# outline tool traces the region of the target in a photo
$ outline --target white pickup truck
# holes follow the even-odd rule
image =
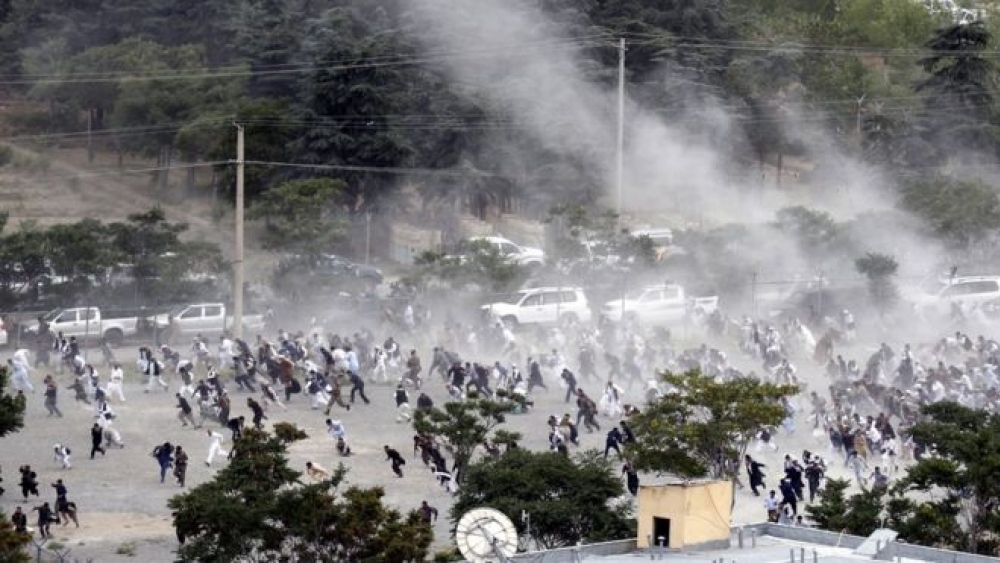
[[[103,339],[113,345],[119,345],[124,339],[136,336],[141,320],[135,310],[126,311],[103,310],[97,307],[56,308],[42,316],[42,320],[48,324],[50,333],[56,334],[61,332],[65,338],[75,337],[79,340],[96,340]],[[25,331],[28,335],[38,334],[39,323],[36,319],[26,326]]]
[[[680,323],[693,314],[711,314],[718,308],[718,297],[689,297],[682,286],[674,284],[660,284],[629,291],[620,299],[608,301],[602,309],[602,315],[616,322],[624,320],[649,325],[668,325]]]
[[[234,325],[234,320],[232,314],[227,312],[225,304],[218,303],[202,303],[187,305],[176,308],[168,314],[157,316],[155,320],[157,329],[162,330],[169,328],[173,331],[171,337],[200,334],[205,336],[222,334],[231,330]],[[244,337],[263,330],[265,326],[263,315],[244,315],[242,319],[243,333]]]

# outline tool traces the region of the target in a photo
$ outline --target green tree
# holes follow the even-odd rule
[[[24,417],[25,405],[17,400],[15,395],[8,394],[8,385],[10,382],[10,373],[6,367],[0,367],[0,437],[18,431],[23,427],[24,421]]]
[[[30,534],[24,534],[16,532],[8,516],[0,510],[0,563],[29,563],[31,560],[26,548],[31,544],[31,538]]]
[[[898,270],[898,263],[892,256],[878,253],[869,253],[855,260],[855,269],[868,279],[869,293],[873,303],[879,311],[883,313],[894,305],[898,299],[898,291],[893,280]]]
[[[464,402],[446,402],[442,408],[417,409],[414,414],[413,426],[416,431],[443,440],[445,449],[453,456],[457,482],[462,482],[475,453],[481,447],[489,440],[495,441],[496,433],[504,422],[509,411],[509,405],[482,398],[473,398]],[[521,439],[517,433],[507,432],[503,436],[507,442]]]
[[[817,502],[806,507],[806,512],[818,527],[831,531],[864,536],[868,536],[881,526],[881,520],[883,509],[883,500],[887,491],[885,487],[875,487],[847,497],[846,492],[850,485],[850,480],[829,478],[819,493]]]
[[[468,510],[483,506],[494,508],[509,516],[521,535],[527,532],[522,512],[530,513],[531,537],[542,547],[548,549],[570,545],[634,537],[634,521],[630,516],[628,502],[621,500],[623,485],[614,467],[595,451],[585,452],[573,459],[555,452],[539,452],[517,449],[506,453],[496,460],[484,459],[471,464],[457,499],[451,510],[452,520],[456,522]]]
[[[942,539],[952,544],[955,548],[974,553],[995,554],[998,544],[995,536],[1000,530],[1000,520],[996,508],[1000,502],[1000,485],[995,477],[1000,471],[1000,415],[966,407],[957,403],[946,401],[925,405],[922,409],[924,419],[912,428],[913,439],[924,444],[933,444],[937,455],[923,458],[908,469],[907,474],[896,486],[902,491],[914,491],[924,494],[933,492],[937,498],[942,495],[958,509],[958,526],[951,527],[954,536]],[[918,511],[914,516],[921,519],[930,516],[926,524],[935,529],[944,528],[931,511]]]
[[[946,157],[961,158],[966,151],[985,151],[991,155],[996,146],[994,128],[991,124],[994,94],[993,88],[994,72],[993,63],[983,56],[991,41],[990,32],[980,20],[969,24],[955,24],[940,29],[926,45],[933,53],[918,62],[928,76],[916,84],[916,91],[926,96],[925,103],[930,129],[940,143],[947,143],[950,150]]]
[[[309,256],[315,256],[330,252],[343,240],[347,225],[347,209],[345,199],[346,185],[342,181],[326,178],[288,181],[262,194],[250,209],[250,217],[264,220],[264,242],[266,247]]]
[[[693,370],[683,373],[661,372],[661,379],[673,389],[655,401],[631,422],[637,440],[626,446],[626,455],[639,470],[675,475],[687,479],[705,477],[720,479],[734,479],[740,470],[740,463],[752,439],[761,428],[778,426],[787,414],[781,400],[797,393],[798,387],[791,385],[777,385],[750,378],[740,378],[722,382]]]
[[[956,180],[943,177],[932,177],[925,179],[918,179],[907,182],[902,189],[901,206],[923,220],[926,227],[932,234],[955,246],[963,247],[982,239],[1000,228],[1000,201],[994,188],[980,181],[970,181]]]
[[[363,489],[355,486],[340,490],[346,472],[341,466],[328,481],[307,485],[299,483],[300,473],[289,468],[285,441],[252,428],[235,441],[233,459],[212,480],[170,499],[168,505],[174,513],[174,526],[186,541],[177,551],[182,560],[203,562],[244,561],[280,561],[286,558],[317,561],[423,561],[432,539],[431,529],[414,510],[405,516],[382,505],[382,488]]]

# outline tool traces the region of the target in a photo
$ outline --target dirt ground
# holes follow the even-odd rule
[[[203,464],[209,446],[204,431],[180,427],[174,406],[175,380],[171,392],[143,393],[144,386],[131,374],[126,386],[127,402],[113,405],[120,418],[115,422],[125,441],[124,449],[110,449],[105,456],[89,459],[89,429],[93,421],[93,408],[72,400],[72,391],[62,390],[58,399],[65,418],[47,418],[39,385],[46,372],[42,369],[31,374],[37,390],[29,399],[25,429],[0,440],[0,456],[6,492],[0,499],[0,506],[9,515],[21,503],[17,466],[30,463],[39,475],[41,497],[23,503],[26,509],[56,497],[49,484],[62,477],[68,487],[70,500],[78,503],[81,528],[55,526],[57,540],[71,549],[70,557],[105,562],[130,561],[171,562],[176,545],[166,501],[181,489],[168,478],[167,484],[159,484],[158,466],[150,454],[155,446],[166,441],[183,446],[191,455],[188,476],[189,488],[210,479],[216,469]],[[331,469],[342,461],[349,470],[347,482],[363,486],[382,485],[387,489],[387,501],[403,511],[416,508],[423,499],[440,510],[442,517],[435,527],[435,550],[451,546],[447,513],[451,499],[419,460],[412,458],[412,429],[409,424],[396,422],[392,386],[371,384],[366,389],[372,404],[366,405],[359,400],[349,413],[336,406],[332,414],[344,422],[355,454],[347,459],[339,457],[325,431],[323,412],[310,410],[306,397],[294,396],[287,412],[271,408],[269,424],[284,420],[300,425],[310,437],[291,446],[291,466],[303,471],[306,461],[314,460]],[[535,392],[536,408],[527,414],[509,416],[507,427],[523,433],[525,446],[539,450],[547,447],[547,416],[575,412],[575,407],[563,402],[564,393],[553,375],[547,376],[551,391]],[[827,454],[827,439],[813,436],[801,413],[797,433],[778,436],[779,450],[759,453],[771,477],[780,474],[781,460],[786,451],[798,457],[804,448]],[[764,517],[762,502],[743,489],[738,492],[733,524],[761,521]],[[382,451],[383,444],[390,444],[410,459],[402,479],[394,477]],[[58,442],[68,445],[73,451],[73,469],[63,470],[52,457],[52,445]],[[604,431],[593,434],[581,433],[582,448],[604,448]],[[447,399],[440,380],[432,380],[425,388],[438,405]],[[233,416],[250,414],[245,405],[245,393],[233,390]],[[598,397],[603,384],[587,381],[580,386],[592,396]],[[626,393],[626,402],[641,403],[639,386]],[[841,463],[832,463],[834,477],[848,475]],[[799,373],[819,372],[802,360]],[[118,355],[123,361],[132,357],[133,350],[122,349]],[[607,430],[615,421],[601,418],[602,429]],[[776,486],[776,477],[767,482]]]

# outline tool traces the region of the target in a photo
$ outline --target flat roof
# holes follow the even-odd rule
[[[635,563],[639,560],[657,560],[690,563],[717,563],[720,559],[727,563],[790,563],[793,550],[796,563],[801,563],[802,550],[805,549],[805,563],[856,563],[860,561],[872,561],[872,556],[855,554],[853,548],[831,546],[787,539],[766,535],[756,538],[756,546],[752,548],[750,537],[744,537],[744,548],[739,548],[734,540],[732,547],[724,549],[697,551],[667,551],[661,554],[656,549],[638,551],[622,555],[590,556],[585,560],[607,563]],[[902,558],[903,563],[921,563],[927,560]]]

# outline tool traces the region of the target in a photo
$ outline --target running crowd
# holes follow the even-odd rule
[[[696,370],[721,380],[748,377],[801,385],[802,393],[785,403],[787,416],[780,428],[759,428],[754,454],[731,462],[744,465],[751,494],[764,494],[764,508],[770,520],[803,525],[800,504],[813,501],[830,471],[850,472],[860,487],[886,485],[906,462],[934,453],[908,435],[922,404],[949,399],[977,408],[995,408],[999,403],[1000,346],[996,341],[957,332],[930,343],[866,346],[858,342],[854,318],[846,309],[838,319],[827,319],[820,338],[796,319],[776,324],[729,318],[718,312],[696,319],[697,331],[707,343],[694,348],[680,349],[667,329],[606,322],[519,331],[490,316],[470,324],[447,322],[434,327],[423,316],[378,337],[367,328],[346,336],[318,326],[294,333],[279,329],[272,336],[256,335],[251,342],[222,335],[216,342],[197,334],[189,343],[140,347],[134,362],[142,383],[127,390],[168,396],[176,408],[178,424],[202,431],[208,468],[232,455],[232,444],[248,424],[260,429],[290,409],[320,410],[337,456],[352,456],[352,443],[338,412],[367,407],[378,417],[365,391],[368,383],[392,389],[395,422],[407,425],[416,409],[434,407],[433,396],[459,402],[474,394],[505,402],[513,413],[536,417],[551,449],[565,454],[581,444],[581,430],[603,440],[605,458],[615,453],[628,491],[636,496],[640,478],[621,447],[635,438],[627,420],[647,403],[672,390],[656,377],[657,370]],[[49,332],[43,322],[33,349],[18,349],[8,361],[17,400],[25,401],[36,392],[31,372],[44,370],[41,398],[48,417],[61,418],[59,390],[73,390],[73,400],[93,409],[90,458],[125,447],[114,404],[127,415],[125,373],[117,351],[105,344],[97,366],[86,361],[75,338]],[[456,494],[460,480],[437,437],[414,434],[411,452],[429,471],[428,485]],[[38,516],[34,530],[45,538],[52,522],[79,524],[76,505],[68,499],[68,489],[61,478],[52,484],[56,494],[54,509],[47,501],[29,510]],[[164,441],[152,451],[163,484],[169,471],[178,486],[185,487],[190,450]],[[39,495],[36,469],[20,466],[23,502]],[[392,474],[403,479],[406,457],[391,443],[382,447]],[[54,468],[66,472],[73,467],[71,448],[61,442],[53,445]],[[306,463],[306,475],[319,481],[331,474],[317,459]],[[28,514],[19,505],[10,517],[18,530],[28,531]],[[800,453],[780,452],[780,441],[802,442],[813,444]],[[575,414],[533,414],[559,404],[575,407]],[[760,459],[781,467],[771,490],[767,489],[767,465]],[[429,521],[437,520],[437,510],[424,501],[418,510]],[[503,455],[497,444],[484,443],[486,455]],[[852,352],[868,357],[844,359]]]

